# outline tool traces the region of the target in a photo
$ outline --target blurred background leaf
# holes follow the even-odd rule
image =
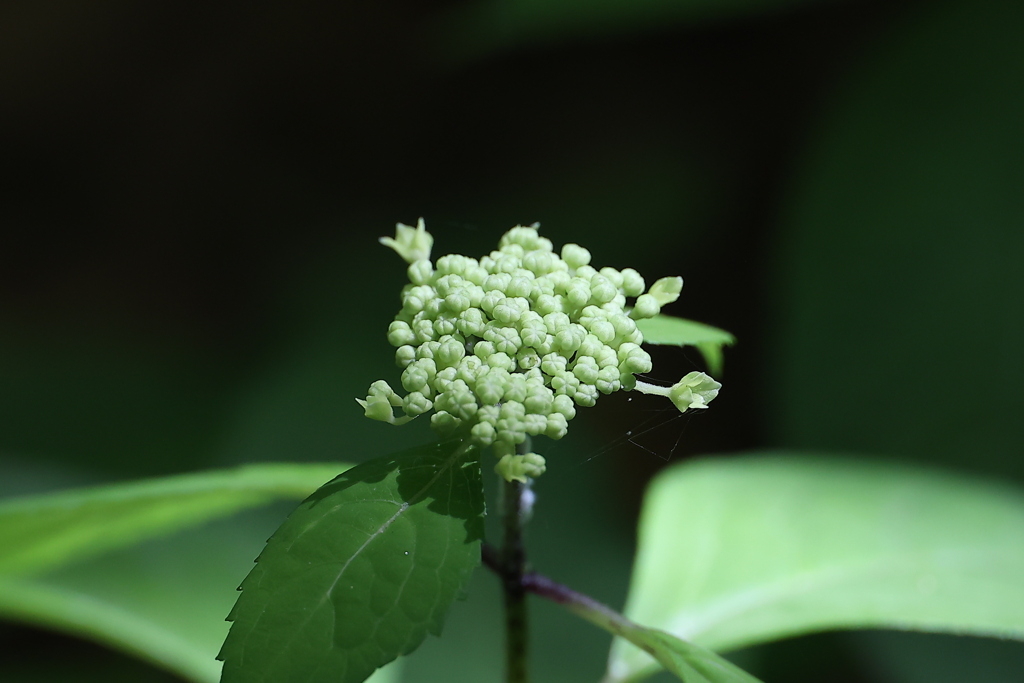
[[[626,613],[630,619],[719,652],[826,629],[897,628],[1024,639],[1024,502],[1024,489],[886,461],[859,461],[825,453],[802,455],[775,452],[696,461],[668,469],[653,481],[641,516],[639,545]],[[607,681],[634,681],[655,663],[644,652],[619,640],[613,646]]]

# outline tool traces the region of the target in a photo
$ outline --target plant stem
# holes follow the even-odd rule
[[[524,575],[522,580],[524,589],[566,607],[569,611],[603,629],[631,640],[631,634],[640,628],[626,617],[600,602],[586,595],[573,590],[541,574],[530,572]]]
[[[528,635],[526,593],[523,581],[526,568],[525,548],[523,542],[523,527],[529,512],[531,492],[528,484],[513,481],[504,483],[503,503],[504,540],[500,555],[498,572],[503,582],[506,623],[506,654],[508,683],[529,683],[528,660]],[[531,446],[528,438],[517,450],[521,453],[529,452]]]

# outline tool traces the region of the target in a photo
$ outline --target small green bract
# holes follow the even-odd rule
[[[397,425],[431,412],[431,426],[444,438],[465,438],[482,447],[491,447],[498,460],[496,470],[508,480],[526,481],[545,472],[545,460],[540,454],[515,452],[528,435],[561,439],[578,406],[593,407],[599,395],[621,390],[635,390],[669,397],[680,410],[706,408],[722,386],[703,372],[691,372],[671,388],[638,381],[634,375],[651,372],[652,363],[635,320],[659,314],[661,307],[678,299],[683,283],[680,277],[661,278],[647,290],[644,279],[635,269],[592,268],[590,251],[576,244],[565,244],[557,255],[551,241],[539,235],[537,227],[516,226],[501,237],[498,249],[479,259],[451,254],[430,262],[433,240],[421,219],[415,228],[398,223],[396,238],[380,238],[407,262],[410,283],[401,290],[402,307],[388,329],[387,339],[395,348],[405,395],[401,396],[383,379],[373,383],[365,400],[357,399],[367,417]]]

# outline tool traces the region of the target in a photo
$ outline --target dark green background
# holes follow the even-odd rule
[[[365,420],[354,401],[375,378],[397,379],[384,336],[403,278],[402,263],[375,239],[423,215],[436,239],[435,253],[484,253],[512,224],[538,222],[554,242],[578,241],[591,249],[598,265],[635,266],[650,278],[682,274],[684,295],[668,312],[726,327],[741,341],[727,352],[723,393],[707,413],[675,419],[656,399],[613,397],[577,418],[567,440],[539,447],[549,460],[529,541],[535,563],[552,576],[619,606],[627,588],[634,519],[644,483],[658,468],[696,454],[765,446],[794,446],[891,455],[1020,479],[1024,474],[1023,364],[1018,354],[1024,343],[1024,5],[1012,1],[498,0],[182,4],[107,2],[9,2],[0,9],[0,493],[11,494],[259,460],[354,460],[429,439],[423,423],[397,429]],[[1011,681],[1024,666],[1020,645],[916,635],[862,634],[803,638],[742,655],[770,681]],[[408,681],[500,681],[497,586],[481,573],[469,603],[455,605],[445,639],[429,641],[407,666]],[[0,678],[13,681],[159,680],[158,673],[89,645],[0,624]],[[536,681],[596,681],[608,638],[547,604],[536,604]],[[655,352],[655,375],[671,380],[700,365],[698,353]]]

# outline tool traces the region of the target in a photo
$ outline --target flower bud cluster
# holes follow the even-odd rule
[[[543,435],[560,440],[579,407],[593,406],[599,395],[636,387],[635,374],[650,372],[652,364],[635,321],[658,314],[662,306],[678,298],[683,279],[665,277],[647,288],[643,277],[634,269],[594,268],[588,249],[569,243],[556,253],[550,240],[539,235],[536,227],[514,227],[501,238],[498,249],[479,259],[452,254],[430,261],[432,241],[421,220],[417,228],[399,225],[397,237],[381,239],[408,262],[409,284],[401,291],[402,306],[388,330],[387,339],[396,349],[395,360],[401,372],[402,397],[383,380],[373,383],[365,400],[360,401],[368,417],[396,424],[430,413],[431,426],[443,437],[464,436],[482,447],[490,446],[499,460],[498,470],[509,480],[535,477],[544,471],[544,459],[535,453],[517,454],[515,448],[530,436]],[[400,408],[403,416],[395,417],[394,408]]]

